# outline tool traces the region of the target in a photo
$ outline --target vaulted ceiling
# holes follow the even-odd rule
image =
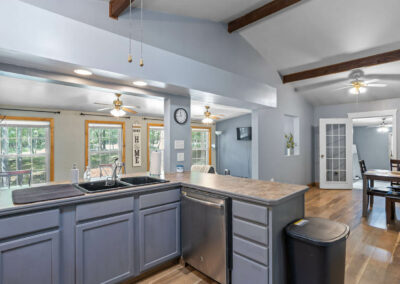
[[[396,0],[376,1],[354,0],[303,0],[296,4],[237,31],[242,36],[271,64],[283,75],[390,51],[400,49],[400,34],[398,30],[400,23],[400,18],[397,13],[400,9],[400,1]],[[226,23],[272,1],[260,0],[222,0],[218,1],[176,0],[172,1],[158,0],[148,0],[143,2],[146,9]],[[354,97],[349,96],[347,90],[332,91],[342,87],[344,82],[349,83],[348,75],[350,71],[337,74],[290,83],[314,105],[354,102]],[[398,71],[399,64],[395,62],[377,66],[362,68],[363,73],[377,75],[382,83],[388,84],[387,88],[369,90],[360,100],[371,100],[398,97],[397,89],[400,85],[400,80],[394,76]]]

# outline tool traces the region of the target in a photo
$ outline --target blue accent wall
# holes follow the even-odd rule
[[[217,131],[222,131],[223,133],[216,138],[217,142],[216,144],[217,150],[216,149],[217,156],[217,171],[219,174],[223,174],[225,169],[229,169],[232,176],[245,177],[251,177],[251,141],[241,141],[237,140],[237,135],[236,131],[237,127],[251,127],[251,114],[246,115],[218,122],[217,121],[216,128]]]

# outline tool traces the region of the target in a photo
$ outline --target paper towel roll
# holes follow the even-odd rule
[[[154,151],[151,153],[150,160],[150,174],[153,175],[160,175],[161,173],[161,152]]]

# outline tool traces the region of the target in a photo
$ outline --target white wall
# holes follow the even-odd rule
[[[81,112],[69,111],[61,111],[61,114],[40,113],[36,112],[16,111],[10,111],[0,110],[1,115],[29,117],[41,117],[54,118],[54,149],[55,181],[64,181],[70,179],[70,171],[73,163],[76,163],[82,177],[85,166],[85,120],[116,121],[121,121],[125,122],[126,136],[126,173],[143,172],[147,172],[147,123],[163,123],[162,118],[157,120],[145,119],[138,117],[131,117],[131,119],[118,119],[109,117],[93,116],[80,116]],[[141,125],[142,145],[142,167],[132,167],[133,152],[132,146],[133,144],[132,125],[137,123]],[[215,125],[212,128],[212,143],[215,143]],[[212,163],[215,164],[215,152],[213,148],[212,157]],[[199,126],[202,124],[191,124]],[[50,110],[54,112],[59,110]],[[8,107],[0,105],[2,107]]]

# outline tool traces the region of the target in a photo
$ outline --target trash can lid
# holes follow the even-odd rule
[[[327,246],[348,237],[350,231],[349,227],[345,224],[333,221],[326,219],[314,217],[307,218],[301,219],[291,224],[286,227],[286,233],[291,237],[296,239],[300,239],[307,242],[318,245],[323,246]]]

